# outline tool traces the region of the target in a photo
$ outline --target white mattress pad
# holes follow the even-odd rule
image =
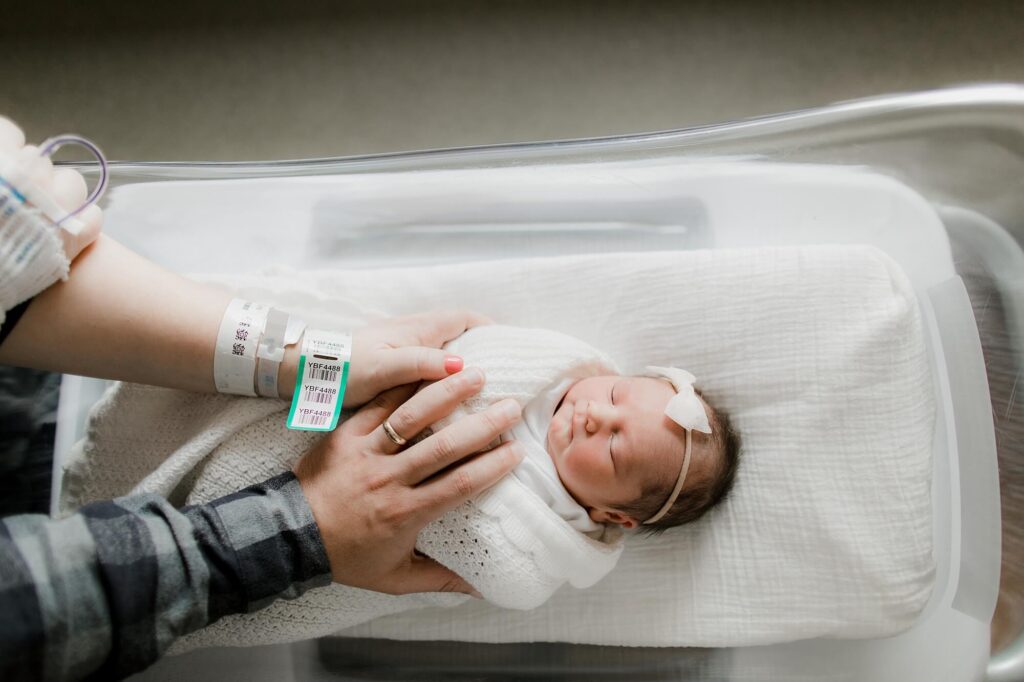
[[[607,352],[628,375],[650,364],[675,365],[695,372],[710,402],[729,411],[744,443],[741,468],[731,499],[702,521],[653,538],[631,537],[619,565],[602,581],[586,591],[565,587],[544,605],[529,612],[510,612],[475,600],[452,609],[431,608],[385,617],[344,632],[352,636],[504,642],[548,641],[647,646],[743,646],[817,637],[880,637],[907,629],[927,603],[934,579],[930,478],[935,406],[920,317],[911,285],[890,258],[870,246],[815,247],[593,255],[398,269],[283,274],[242,281],[241,293],[338,324],[455,305],[475,309],[505,324],[549,328],[572,334]]]
[[[934,403],[919,312],[909,283],[888,256],[870,247],[817,247],[594,255],[395,269],[353,270],[223,279],[242,295],[282,306],[315,323],[352,326],[374,318],[453,306],[471,307],[507,325],[550,328],[573,335],[608,353],[628,375],[650,364],[681,366],[695,373],[710,403],[729,411],[744,443],[742,464],[732,498],[700,522],[652,538],[631,536],[618,566],[596,586],[583,590],[565,586],[538,609],[512,612],[475,600],[453,608],[434,607],[388,616],[343,632],[350,636],[502,642],[551,641],[643,646],[742,646],[816,637],[879,637],[909,628],[928,600],[934,578],[930,484]]]

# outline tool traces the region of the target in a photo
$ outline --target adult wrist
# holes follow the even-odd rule
[[[218,330],[214,353],[213,371],[217,392],[256,397],[290,397],[293,390],[288,387],[295,381],[301,339],[306,326],[303,321],[281,310],[256,302],[235,298],[229,302],[223,314]]]

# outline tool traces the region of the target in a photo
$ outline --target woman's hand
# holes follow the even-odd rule
[[[364,404],[379,394],[396,386],[427,380],[441,379],[462,369],[462,359],[445,353],[439,347],[473,327],[492,323],[489,319],[473,312],[461,310],[457,311],[442,311],[389,319],[372,323],[356,331],[353,336],[353,348],[346,391],[343,400],[343,407],[350,408]],[[278,387],[280,397],[290,401],[295,385],[300,343],[289,347],[280,370]]]
[[[386,419],[400,438],[410,440],[480,390],[485,380],[479,369],[471,368],[428,386],[414,395],[415,386],[405,386],[390,390],[351,417],[299,460],[294,470],[309,502],[329,556],[333,579],[342,584],[394,594],[443,591],[473,593],[473,588],[454,572],[413,551],[417,535],[426,524],[488,488],[514,468],[523,457],[522,446],[512,440],[486,453],[471,457],[520,420],[520,408],[514,400],[501,401],[483,412],[460,419],[443,430],[403,450],[384,432],[382,424]]]
[[[49,158],[41,156],[37,147],[25,144],[24,134],[18,126],[8,119],[0,116],[0,155],[18,158],[19,167],[26,169],[29,181],[42,191],[50,194],[57,203],[69,212],[79,207],[87,198],[87,185],[81,174],[70,168],[55,169]],[[101,232],[103,213],[94,203],[76,216],[85,225],[78,235],[72,235],[65,230],[58,230],[65,254],[69,261],[73,261],[77,255],[96,239]]]

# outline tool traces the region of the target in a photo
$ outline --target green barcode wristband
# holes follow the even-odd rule
[[[335,429],[339,421],[348,375],[351,356],[352,340],[351,334],[339,332],[307,329],[303,342],[297,370],[295,389],[286,424],[288,429],[327,432]]]

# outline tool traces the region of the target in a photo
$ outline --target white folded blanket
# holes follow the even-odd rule
[[[288,407],[283,401],[199,395],[122,383],[109,391],[92,415],[87,438],[77,446],[65,476],[62,503],[68,510],[97,499],[148,492],[181,498],[191,505],[204,503],[265,479],[264,472],[279,473],[291,467],[319,434],[288,432],[284,425]],[[614,567],[622,550],[622,532],[610,526],[596,539],[575,530],[515,476],[507,476],[491,489],[426,526],[418,537],[416,548],[464,577],[487,601],[501,607],[524,610],[537,607],[565,582],[579,588],[591,587]],[[603,354],[577,339],[556,332],[494,325],[470,330],[445,348],[462,356],[468,366],[482,367],[488,379],[483,390],[435,426],[435,430],[508,397],[524,406],[548,386],[566,380],[616,372],[613,363]],[[267,644],[322,636],[376,617],[433,603],[453,604],[463,600],[459,595],[399,597],[337,585],[311,590],[296,600],[277,602],[258,612],[227,617],[177,643],[172,651],[179,652],[200,646]],[[184,426],[200,409],[204,416],[198,428]],[[157,442],[140,447],[155,431],[162,435]]]
[[[402,611],[344,631],[354,636],[481,641],[550,641],[649,646],[740,646],[814,637],[874,637],[909,628],[929,598],[934,577],[930,483],[934,404],[920,318],[909,282],[887,256],[869,247],[831,246],[791,248],[599,255],[346,272],[292,273],[230,280],[240,295],[286,307],[321,325],[350,326],[375,318],[455,305],[475,309],[506,324],[562,330],[606,352],[629,375],[650,364],[683,366],[697,375],[710,402],[729,411],[745,442],[743,459],[732,498],[701,521],[652,539],[629,537],[618,565],[598,585],[586,590],[562,589],[537,609],[513,612],[474,599],[454,608],[404,611],[425,599],[411,596],[395,608]],[[237,463],[247,481],[277,474],[280,458],[258,455],[268,447],[281,453],[299,452],[310,442],[302,433],[286,432],[268,446],[245,434],[242,402],[254,402],[267,416],[281,409],[272,402],[209,396],[180,406],[133,443],[135,453],[161,449],[181,431],[209,451],[228,438],[255,455]],[[151,465],[123,460],[115,472],[95,470],[107,489],[122,493],[153,471]],[[95,445],[133,426],[125,418],[109,413],[89,431]],[[182,472],[172,499],[183,502],[196,477],[217,476],[213,463]],[[134,387],[133,401],[162,404],[166,391]],[[64,501],[87,499],[74,492],[71,479]],[[337,606],[315,599],[309,610]]]

